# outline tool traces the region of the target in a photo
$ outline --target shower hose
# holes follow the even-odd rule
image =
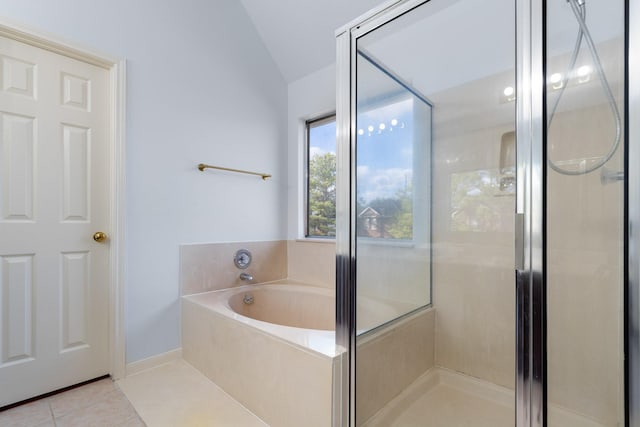
[[[586,22],[586,9],[585,0],[565,0],[569,3],[573,13],[579,25],[578,33],[575,45],[569,62],[568,71],[563,75],[561,89],[551,108],[548,121],[548,129],[550,127],[560,101],[564,93],[571,74],[574,69],[583,39],[585,40],[594,62],[595,70],[598,74],[600,78],[601,85],[613,116],[615,125],[615,136],[612,144],[608,152],[594,163],[588,167],[578,170],[572,170],[566,169],[555,163],[550,158],[548,162],[550,167],[557,172],[564,175],[583,175],[594,171],[602,167],[610,160],[617,150],[620,144],[622,130],[620,114],[610,86],[608,82],[600,59]]]

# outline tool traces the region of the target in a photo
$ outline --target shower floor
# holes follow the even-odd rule
[[[421,377],[364,424],[365,427],[414,427],[514,427],[515,415],[513,391],[491,383],[441,368],[434,368]],[[559,427],[607,427],[602,424],[562,409],[551,407],[549,411],[549,425]]]

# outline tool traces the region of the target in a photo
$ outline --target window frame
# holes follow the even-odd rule
[[[309,194],[310,188],[310,145],[311,141],[310,134],[312,128],[320,126],[337,121],[337,116],[335,111],[329,113],[315,116],[304,121],[304,158],[303,162],[304,166],[304,178],[303,213],[303,238],[306,239],[335,240],[335,236],[321,236],[311,235],[309,232],[310,198]],[[336,151],[337,149],[337,134],[336,136]]]

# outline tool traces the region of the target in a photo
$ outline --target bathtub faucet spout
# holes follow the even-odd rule
[[[253,279],[252,275],[249,274],[244,272],[240,274],[240,279],[244,281],[253,281]]]

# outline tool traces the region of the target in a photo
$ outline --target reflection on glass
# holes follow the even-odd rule
[[[430,303],[429,201],[430,195],[431,105],[423,96],[393,75],[391,71],[362,50],[358,56],[358,70],[359,74],[357,112],[357,184],[356,188],[358,269],[358,298],[362,309],[358,314],[358,332],[368,331]],[[367,309],[374,305],[378,306],[376,310]]]
[[[402,100],[383,100],[380,105],[375,105],[361,112],[358,116],[358,161],[357,174],[358,184],[357,188],[358,236],[387,239],[413,239],[413,144],[414,132],[413,123],[414,101],[412,97]]]
[[[501,174],[499,169],[484,169],[475,171],[451,173],[451,223],[450,230],[458,232],[513,232],[513,198],[495,199],[504,196],[514,195],[515,187],[511,180],[509,185],[505,185],[505,179],[512,175]]]
[[[547,130],[546,244],[547,342],[548,401],[550,408],[548,423],[550,427],[567,426],[567,412],[581,425],[624,425],[624,327],[623,314],[624,284],[624,183],[615,177],[624,177],[623,111],[624,99],[624,0],[569,0],[549,3],[547,11],[546,60]]]
[[[495,389],[513,389],[515,366],[514,248],[515,176],[515,3],[501,0],[429,0],[357,39],[355,127],[357,179],[354,204],[357,229],[356,250],[357,333],[356,346],[356,426],[423,425],[490,425],[494,427],[513,427],[514,407],[491,404]],[[459,384],[472,384],[473,393],[454,393],[461,407],[471,408],[481,400],[484,411],[450,411],[451,391],[438,380],[440,374],[454,374]],[[503,401],[513,403],[513,393]]]

